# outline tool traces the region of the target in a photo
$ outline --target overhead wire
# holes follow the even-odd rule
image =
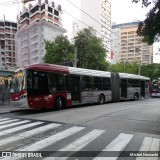
[[[90,26],[80,20],[69,13],[64,10],[63,9],[64,12],[74,18],[88,27],[90,27]],[[96,32],[100,34],[101,36],[101,33],[96,30],[93,30]],[[103,39],[102,42],[105,42]],[[109,48],[107,47],[107,49],[111,49]],[[110,39],[107,37],[106,37],[106,38]],[[103,35],[102,34],[102,36],[103,36]]]

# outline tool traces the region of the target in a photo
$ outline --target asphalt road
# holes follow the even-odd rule
[[[53,110],[39,111],[29,110],[0,115],[0,150],[41,151],[60,151],[56,154],[64,154],[64,157],[69,157],[77,152],[74,151],[85,151],[79,158],[68,158],[71,159],[92,159],[96,156],[110,160],[115,159],[136,159],[136,157],[131,157],[130,153],[136,151],[144,151],[148,153],[147,151],[159,151],[160,145],[160,98],[153,98],[149,99],[142,99],[138,101],[130,101],[124,102],[108,103],[101,105],[91,105],[81,106],[64,109],[60,111],[51,111]],[[36,131],[39,127],[44,128],[45,125],[57,125],[42,131]],[[119,151],[128,151],[130,152],[125,152],[128,157],[119,156]],[[108,151],[118,151],[118,152],[99,152],[103,150]],[[68,152],[66,156],[64,152],[65,151],[72,151],[74,152]],[[63,158],[58,155],[56,155],[58,159]],[[46,156],[53,155],[52,152]],[[26,125],[31,125],[29,129]],[[158,156],[153,158],[158,160]],[[111,154],[110,157],[105,157]],[[144,158],[139,157],[140,160]],[[5,118],[11,118],[9,119],[3,119]]]

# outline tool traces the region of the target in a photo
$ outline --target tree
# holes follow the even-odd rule
[[[160,64],[147,64],[149,65],[145,65],[141,66],[141,75],[146,76],[150,78],[152,80],[160,78]]]
[[[110,71],[115,72],[122,72],[134,74],[138,74],[139,64],[137,63],[131,63],[125,62],[122,62],[118,63],[110,65]]]
[[[46,53],[43,59],[45,63],[58,64],[62,65],[66,62],[73,62],[74,56],[74,47],[67,38],[67,37],[60,35],[62,36],[57,36],[54,41],[45,41],[45,45]]]
[[[138,35],[143,37],[142,40],[143,42],[147,42],[150,46],[151,45],[155,42],[160,40],[159,35],[160,37],[160,1],[158,0],[154,0],[154,5],[152,9],[151,9],[147,15],[146,20],[145,18],[144,22],[139,23],[138,30],[137,28],[137,33]],[[147,0],[142,0],[142,6],[145,6],[146,7],[152,3]],[[138,3],[138,0],[132,0],[132,2]]]
[[[106,70],[107,68],[108,63],[106,61],[106,51],[104,47],[103,46],[102,41],[100,38],[96,37],[94,30],[91,28],[86,28],[78,32],[77,36],[73,39],[75,39],[75,45],[77,48],[77,67],[90,69],[101,70]]]

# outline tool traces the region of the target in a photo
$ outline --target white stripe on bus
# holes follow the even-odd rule
[[[0,126],[1,125],[12,122],[18,121],[20,119],[12,119],[14,120],[9,120],[0,122]]]
[[[105,149],[102,150],[104,151],[122,151],[127,145],[130,141],[132,139],[133,135],[129,134],[128,134],[120,133],[122,134],[118,134],[120,135],[114,139]],[[93,159],[95,160],[115,160],[119,157],[104,157],[97,156],[97,157]]]
[[[28,128],[34,126],[44,123],[45,122],[33,122],[35,123],[31,123],[23,125],[13,128],[5,130],[0,132],[0,136],[4,135],[18,131]],[[1,145],[1,144],[0,143],[0,145]]]
[[[0,146],[2,146],[9,143],[24,139],[27,137],[32,136],[36,134],[38,134],[45,131],[61,126],[61,124],[57,124],[51,123],[53,124],[50,124],[40,127],[33,129],[29,131],[23,132],[14,136],[1,140],[0,141]],[[6,134],[6,131],[5,131],[3,135]],[[7,134],[10,133],[9,131]],[[0,134],[1,136],[1,132]],[[12,133],[12,130],[11,131]]]
[[[98,130],[96,129],[92,131],[81,137],[72,143],[61,149],[58,151],[78,151],[84,147],[95,139],[103,133],[106,131],[102,130]],[[65,160],[69,158],[70,157],[60,157],[62,158],[58,157],[52,157],[53,160],[58,160],[56,159],[63,160],[61,159]],[[51,158],[45,158],[45,160],[49,160]]]
[[[13,126],[20,124],[26,123],[31,121],[28,120],[26,120],[22,121],[13,123],[0,126],[0,130],[1,129]]]
[[[151,151],[159,151],[160,147],[160,139],[153,138],[147,137],[145,137],[141,146],[140,151],[146,151],[144,152]],[[158,160],[158,157],[137,157],[136,160],[145,160],[143,159],[148,160],[150,159],[151,160],[151,159],[156,160]]]
[[[37,151],[46,147],[59,141],[76,133],[85,128],[83,127],[79,127],[75,126],[73,127],[72,127],[68,129],[58,133],[49,137],[39,141],[30,145],[28,145],[24,147],[17,150],[18,151]]]
[[[2,118],[1,120],[0,118],[0,122],[3,121],[11,119],[9,118]]]

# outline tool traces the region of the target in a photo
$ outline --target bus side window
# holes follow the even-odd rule
[[[103,90],[110,90],[111,88],[110,78],[103,78]]]
[[[52,73],[48,73],[48,82],[49,88],[49,92],[55,92],[57,90],[56,87],[56,74]]]
[[[64,91],[64,81],[63,74],[52,73],[48,73],[48,78],[49,92],[62,91]]]
[[[88,76],[84,76],[83,78],[82,76],[82,87],[83,91],[89,91],[93,90],[93,78]]]

